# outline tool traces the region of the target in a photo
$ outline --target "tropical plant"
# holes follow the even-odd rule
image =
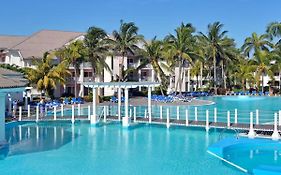
[[[183,76],[184,78],[183,73],[185,73],[183,70],[184,66],[189,65],[187,64],[192,64],[193,60],[194,60],[200,57],[197,51],[198,47],[196,47],[196,39],[194,35],[195,29],[190,23],[186,24],[182,23],[180,27],[179,27],[175,30],[175,34],[169,34],[169,35],[165,37],[165,43],[164,48],[165,52],[168,52],[164,55],[169,55],[170,58],[166,58],[169,60],[173,62],[172,65],[178,67],[179,71],[178,76],[178,78],[176,82],[175,91],[178,91],[178,87],[179,88],[179,92],[180,94],[182,90]]]
[[[124,81],[123,73],[121,72],[124,72],[125,65],[124,67],[124,61],[125,57],[127,57],[131,55],[136,55],[137,53],[140,49],[138,45],[144,42],[143,36],[138,34],[138,27],[132,22],[126,23],[121,20],[121,24],[119,30],[119,31],[114,30],[112,34],[112,39],[108,39],[107,41],[113,48],[114,52],[120,55],[121,57],[121,61],[119,61],[119,70],[118,81]]]
[[[143,58],[141,63],[139,67],[136,69],[138,70],[144,67],[149,64],[151,64],[154,71],[155,71],[156,75],[156,81],[161,83],[160,89],[162,94],[163,94],[163,89],[161,88],[167,89],[168,84],[168,80],[163,70],[165,65],[163,55],[163,43],[154,37],[150,42],[145,42],[143,48],[140,53]]]
[[[63,78],[71,73],[68,70],[68,64],[66,61],[62,61],[62,62],[56,65],[53,61],[54,55],[47,52],[43,55],[43,58],[35,61],[35,68],[27,68],[27,77],[31,85],[32,85],[37,88],[38,91],[44,92],[51,97],[53,96],[53,90],[56,89],[57,85],[60,84],[65,85],[65,79]]]
[[[247,82],[249,84],[254,81],[255,77],[254,78],[253,72],[255,71],[255,67],[252,65],[250,65],[248,60],[244,59],[240,59],[239,63],[237,65],[236,63],[234,76],[237,82],[238,80],[241,84],[244,92],[246,89]]]
[[[74,84],[75,82],[74,93],[75,97],[77,97],[78,96],[77,91],[78,74],[80,67],[80,66],[85,59],[84,54],[85,56],[85,48],[83,42],[80,40],[76,40],[78,41],[73,42],[66,46],[56,51],[56,56],[63,60],[68,61],[66,62],[70,64],[68,65],[72,65],[74,69]]]
[[[208,25],[208,31],[206,35],[204,33],[200,32],[199,33],[198,39],[200,44],[203,48],[207,59],[207,64],[208,64],[210,65],[208,66],[213,68],[213,82],[215,93],[217,93],[217,85],[221,84],[217,81],[217,66],[220,65],[222,70],[222,74],[221,76],[223,80],[224,84],[224,86],[226,86],[225,73],[224,69],[227,62],[231,62],[236,57],[235,46],[234,40],[227,37],[226,35],[228,31],[223,30],[223,26],[220,22],[216,22]]]
[[[107,42],[106,43],[107,36],[106,32],[102,29],[97,27],[90,27],[87,32],[85,36],[84,42],[87,50],[86,51],[87,59],[91,64],[93,71],[93,80],[94,82],[97,75],[102,75],[104,71],[104,69],[109,70],[111,70],[106,62],[106,58],[109,54],[109,52],[110,48]]]
[[[280,40],[276,43],[280,43],[281,41],[281,22],[274,22],[270,23],[267,27],[267,30],[266,31],[269,35],[272,40],[274,37],[278,37],[279,39]]]
[[[262,92],[264,89],[264,76],[267,74],[272,77],[273,72],[271,71],[270,66],[270,62],[272,59],[272,55],[270,52],[271,48],[275,46],[268,40],[268,35],[266,34],[260,35],[260,36],[255,33],[253,33],[251,37],[246,38],[244,43],[242,47],[242,50],[246,56],[250,58],[250,64],[255,65],[256,69],[255,72],[256,74],[257,86],[260,86],[260,77],[262,77]]]

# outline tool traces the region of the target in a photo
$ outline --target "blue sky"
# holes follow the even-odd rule
[[[47,0],[43,1],[37,0],[13,0],[1,2],[1,8],[0,12],[1,20],[0,34],[23,35],[28,35],[41,29],[55,29],[71,31],[86,31],[89,26],[97,26],[105,29],[109,33],[118,28],[120,23],[120,19],[127,21],[134,21],[140,29],[140,33],[149,39],[156,35],[161,39],[167,34],[172,32],[181,22],[192,23],[198,31],[206,32],[208,23],[219,21],[225,24],[225,29],[229,31],[229,36],[235,38],[239,46],[243,42],[245,37],[249,36],[252,32],[263,33],[267,24],[273,21],[281,21],[281,15],[280,10],[281,4],[281,0]]]

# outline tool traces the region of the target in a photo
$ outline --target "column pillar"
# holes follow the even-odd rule
[[[90,123],[93,124],[97,124],[96,109],[96,90],[97,90],[94,86],[93,88],[93,104],[92,102],[93,111],[91,117]]]
[[[190,92],[190,68],[188,68],[188,84],[187,91]]]
[[[5,106],[6,98],[6,94],[4,94],[0,93],[0,143],[5,142]]]
[[[128,127],[129,125],[129,110],[128,112],[129,106],[129,95],[128,88],[125,88],[125,117],[122,118],[122,126],[124,127]]]
[[[121,89],[119,86],[118,91],[118,120],[121,121]]]
[[[151,106],[151,89],[152,91],[151,87],[148,87],[148,111],[149,123],[151,123],[152,114],[150,113],[152,113]]]

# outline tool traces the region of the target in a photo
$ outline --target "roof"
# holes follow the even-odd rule
[[[160,86],[160,83],[154,82],[82,82],[83,85],[87,87],[90,86],[88,87],[93,87],[97,88],[98,87],[102,88],[105,87],[114,87],[119,88],[117,87],[124,88],[128,88],[145,87],[155,87]]]
[[[25,87],[27,83],[27,82],[26,78],[25,80],[22,74],[14,71],[2,68],[0,68],[0,89],[6,88],[10,88]]]
[[[21,42],[27,38],[26,36],[12,36],[0,35],[0,48],[10,48],[16,45]]]
[[[42,30],[36,33],[35,33],[29,37],[22,41],[12,47],[11,48],[11,49],[20,50],[22,57],[25,59],[33,57],[37,58],[41,58],[45,52],[53,50],[60,48],[72,40],[85,34],[84,33],[78,32],[59,31],[55,30]]]

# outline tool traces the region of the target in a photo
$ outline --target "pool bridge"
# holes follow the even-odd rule
[[[209,112],[210,111],[206,110],[205,115],[205,120],[198,119],[197,108],[195,108],[195,112],[194,116],[190,116],[188,110],[185,111],[185,119],[180,118],[178,111],[176,118],[170,117],[170,112],[168,107],[165,115],[161,108],[160,115],[161,116],[157,117],[148,116],[145,110],[144,114],[139,114],[143,116],[139,116],[136,111],[136,107],[133,107],[133,110],[130,110],[128,119],[124,120],[124,116],[119,117],[118,113],[117,115],[112,115],[109,109],[109,106],[103,106],[101,111],[97,116],[97,123],[105,123],[110,121],[123,122],[129,122],[128,126],[139,123],[146,124],[152,124],[163,125],[168,128],[172,126],[196,127],[205,128],[207,132],[212,128],[225,129],[234,130],[238,130],[244,132],[248,132],[248,137],[253,138],[256,136],[256,133],[263,132],[267,132],[267,134],[271,134],[272,139],[277,140],[281,138],[279,133],[281,132],[281,113],[279,113],[279,123],[277,113],[274,114],[274,121],[270,123],[259,123],[257,120],[255,124],[253,121],[253,112],[249,113],[250,123],[239,123],[237,111],[235,113],[234,121],[233,123],[230,117],[230,113],[228,110],[226,118],[227,118],[226,122],[217,121],[216,110],[215,111],[215,115],[213,121],[210,121]],[[46,116],[40,117],[39,109],[37,108],[34,114],[30,114],[30,111],[22,111],[20,108],[18,115],[18,120],[21,121],[33,122],[48,121],[65,121],[73,123],[73,124],[77,121],[83,121],[90,122],[91,118],[91,110],[89,105],[88,108],[88,115],[81,115],[81,106],[77,104],[78,112],[78,116],[75,112],[75,105],[71,105],[71,114],[65,114],[62,112],[58,115],[55,107],[54,111],[51,116]],[[63,111],[63,107],[61,107],[61,111]]]

